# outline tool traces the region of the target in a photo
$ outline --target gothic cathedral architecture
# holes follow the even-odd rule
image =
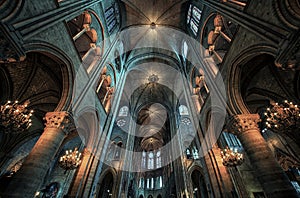
[[[293,0],[0,0],[0,198],[255,198],[300,198],[300,0]]]

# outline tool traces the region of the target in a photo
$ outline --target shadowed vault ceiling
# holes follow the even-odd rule
[[[122,0],[125,6],[126,20],[123,25],[123,28],[131,26],[140,25],[149,25],[153,22],[158,25],[162,25],[169,26],[176,28],[182,28],[181,21],[184,15],[184,4],[187,0],[151,0],[147,1],[133,0]]]

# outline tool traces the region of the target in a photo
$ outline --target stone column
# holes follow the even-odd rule
[[[260,132],[258,125],[260,119],[258,114],[242,114],[234,116],[229,125],[229,130],[238,136],[249,159],[254,170],[255,174],[263,189],[266,195],[271,198],[276,198],[297,197],[296,191],[291,184],[288,178],[280,166],[275,159],[272,152],[265,141]]]
[[[70,115],[66,112],[48,112],[45,117],[46,122],[46,126],[43,133],[39,139],[26,159],[23,165],[19,171],[14,175],[10,184],[6,190],[3,197],[15,197],[30,198],[34,197],[35,193],[40,190],[41,186],[53,160],[57,152],[65,137],[69,132],[72,125],[72,121]]]
[[[82,195],[85,193],[89,193],[89,191],[91,187],[90,181],[89,180],[94,178],[95,173],[95,169],[98,163],[97,164],[98,160],[95,157],[89,150],[85,149],[84,148],[82,161],[74,178],[73,181],[72,187],[70,188],[68,196],[73,197],[88,197],[88,195],[84,196]]]

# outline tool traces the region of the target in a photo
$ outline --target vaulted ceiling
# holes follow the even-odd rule
[[[146,1],[136,0],[122,0],[125,6],[126,10],[126,21],[122,24],[123,28],[131,26],[142,25],[149,25],[153,22],[158,25],[170,26],[176,28],[182,28],[181,19],[185,17],[183,17],[186,10],[184,4],[187,0],[150,0]]]

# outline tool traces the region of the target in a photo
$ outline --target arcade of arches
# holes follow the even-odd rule
[[[29,198],[81,197],[88,198],[268,198],[300,197],[300,115],[299,110],[300,100],[300,4],[298,0],[159,0],[104,0],[14,0],[0,0],[0,102],[1,106],[0,125],[0,197]],[[11,111],[7,101],[16,101],[20,104],[28,103],[27,109],[34,111],[31,117],[32,125],[24,129],[18,123],[28,118],[19,116],[19,110]],[[79,165],[68,169],[61,164],[63,154],[76,148],[81,153]],[[276,123],[273,128],[265,122],[267,109],[286,100],[290,101],[291,108],[279,109],[268,119]],[[239,159],[220,153],[226,149],[242,154]]]

